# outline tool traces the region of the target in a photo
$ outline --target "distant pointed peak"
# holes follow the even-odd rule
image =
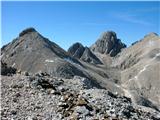
[[[102,34],[99,39],[94,43],[96,44],[94,44],[89,48],[94,52],[98,52],[102,54],[108,54],[112,57],[116,56],[121,50],[122,49],[126,47],[126,46],[125,44],[121,42],[121,40],[117,38],[116,33],[113,31],[109,31],[102,33]]]
[[[28,33],[34,32],[38,32],[34,29],[36,28],[31,27],[24,29],[21,33],[20,31],[19,37],[20,37]]]
[[[114,31],[110,30],[103,32],[105,34],[116,34]]]
[[[153,32],[149,33],[143,37],[155,36],[158,36],[158,34]]]
[[[72,46],[80,46],[78,47],[83,46],[80,42],[79,42],[74,43]]]
[[[100,37],[101,38],[112,37],[112,36],[116,38],[116,33],[113,31],[105,31],[107,32],[103,32]]]

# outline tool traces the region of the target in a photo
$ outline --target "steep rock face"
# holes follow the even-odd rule
[[[78,43],[73,44],[68,50],[68,53],[72,55],[72,56],[76,58],[80,58],[82,55],[85,49],[83,45],[82,44],[77,42]]]
[[[43,72],[47,72],[49,74],[61,77],[61,76],[66,77],[74,77],[72,76],[77,74],[84,76],[83,72],[82,72],[71,63],[70,63],[64,59],[70,57],[67,53],[66,51],[61,48],[56,44],[55,43],[50,41],[37,32],[34,28],[27,28],[20,33],[19,36],[10,43],[7,45],[1,48],[1,51],[2,61],[6,62],[9,66],[12,66],[16,68],[20,71],[27,71],[31,73]]]
[[[98,64],[102,64],[102,62],[92,53],[88,47],[85,47],[85,50],[82,55],[80,59],[89,63]]]
[[[86,62],[96,64],[102,64],[102,62],[92,53],[88,47],[84,47],[81,43],[77,43],[73,44],[68,50],[68,53],[72,56],[76,58],[80,59]]]
[[[116,33],[112,31],[107,31],[109,32],[104,32],[101,37],[97,40],[95,44],[93,44],[90,48],[92,51],[97,52],[104,54],[108,54],[112,57],[116,56],[121,50],[121,49],[126,47],[127,46],[123,43],[122,43],[120,39],[117,39]]]

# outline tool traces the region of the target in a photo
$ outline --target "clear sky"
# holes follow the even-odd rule
[[[110,30],[117,32],[117,37],[121,39],[125,44],[129,45],[135,41],[139,40],[144,37],[147,33],[154,32],[160,34],[160,25],[159,27],[160,19],[160,2],[115,2],[70,2],[29,2],[2,2],[2,35],[1,46],[11,41],[18,36],[19,32],[28,27],[33,27],[44,36],[48,38],[52,41],[56,43],[63,48],[66,49],[74,43],[77,42],[81,42],[85,46],[89,46],[93,44],[99,37],[103,32]]]

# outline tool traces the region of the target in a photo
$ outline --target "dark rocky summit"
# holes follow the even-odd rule
[[[104,32],[101,37],[97,40],[95,44],[93,44],[90,48],[92,51],[97,52],[104,54],[108,54],[112,57],[116,56],[121,50],[121,49],[126,47],[126,46],[125,44],[121,42],[121,40],[117,38],[116,33],[112,31],[107,31],[109,32]]]
[[[102,62],[93,54],[95,53],[92,53],[88,47],[84,47],[81,43],[77,43],[73,44],[68,50],[68,53],[73,57],[77,58],[89,63],[98,64],[102,64]]]
[[[80,58],[85,50],[84,46],[80,43],[76,42],[78,43],[73,44],[68,50],[68,53],[74,57],[79,58]]]
[[[30,27],[31,28],[28,28],[22,31],[19,35],[19,37],[21,37],[26,34],[33,32],[37,32],[34,28]]]

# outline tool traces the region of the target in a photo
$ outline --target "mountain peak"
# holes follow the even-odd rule
[[[77,42],[73,44],[68,50],[68,52],[72,57],[77,58],[89,63],[98,64],[102,64],[102,62],[92,53],[88,47],[85,47],[80,43]]]
[[[155,37],[153,36],[158,36],[158,34],[154,32],[151,32],[146,35],[144,36],[147,37],[151,37],[149,36]]]
[[[101,36],[99,37],[103,39],[110,40],[106,38],[111,38],[112,37],[117,38],[116,33],[113,31],[105,31],[107,32],[103,32]]]
[[[20,37],[26,34],[34,32],[38,32],[34,29],[36,28],[31,27],[24,29],[21,33],[20,31],[19,37]]]
[[[121,42],[121,40],[117,38],[116,33],[112,31],[108,31],[103,33],[102,34],[98,40],[97,39],[96,43],[91,46],[91,50],[95,52],[98,52],[102,54],[108,54],[112,57],[113,57],[118,54],[121,50],[121,49],[126,47],[126,46],[125,44]]]

